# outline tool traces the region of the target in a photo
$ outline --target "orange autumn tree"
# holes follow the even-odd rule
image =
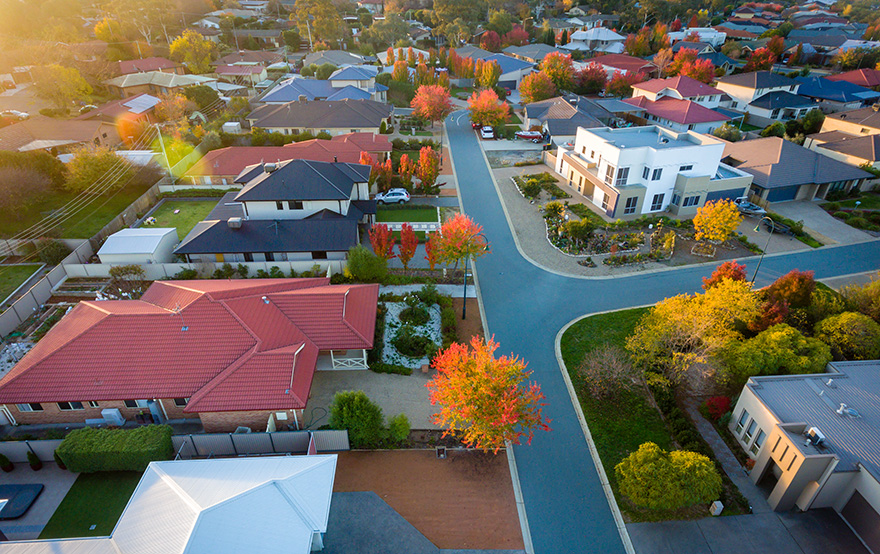
[[[439,247],[440,235],[436,232],[432,232],[428,234],[428,239],[425,244],[426,256],[423,258],[428,261],[430,270],[434,271],[437,263],[439,262]]]
[[[421,148],[418,162],[415,168],[415,173],[421,182],[419,188],[426,194],[435,194],[439,191],[436,183],[439,173],[440,156],[429,145]]]
[[[457,435],[466,446],[497,452],[508,441],[518,445],[525,436],[530,444],[536,430],[550,431],[550,420],[543,417],[542,409],[544,397],[537,383],[528,381],[532,372],[526,370],[527,364],[514,356],[493,357],[498,345],[492,338],[485,342],[479,337],[473,337],[469,347],[455,342],[435,357],[432,364],[438,374],[426,385],[430,390],[431,405],[440,405],[440,412],[434,416],[434,422],[444,427],[444,435]]]
[[[398,171],[403,187],[409,191],[412,189],[413,177],[417,168],[417,163],[410,159],[408,154],[402,154],[399,162]]]
[[[435,121],[441,120],[452,111],[453,107],[448,90],[442,86],[438,85],[421,85],[416,92],[415,96],[411,102],[411,106],[419,117],[431,121],[432,127]]]
[[[475,91],[468,100],[471,121],[484,126],[490,126],[494,127],[507,121],[509,112],[509,105],[505,102],[500,101],[496,92],[492,89],[484,89],[479,91]]]
[[[401,241],[398,247],[398,256],[405,270],[408,270],[408,265],[414,256],[418,244],[418,240],[412,226],[408,223],[403,223],[401,229],[401,233],[400,237]]]
[[[359,164],[363,165],[367,165],[371,167],[370,174],[368,180],[368,186],[372,187],[378,177],[378,173],[375,166],[371,155],[367,151],[362,151],[359,160]]]
[[[717,244],[723,242],[733,235],[743,219],[742,215],[734,203],[730,200],[722,199],[722,200],[706,202],[702,207],[698,208],[697,213],[693,219],[694,227],[696,231],[695,236],[697,241],[707,240]]]
[[[368,233],[369,239],[375,255],[381,259],[387,261],[395,257],[393,250],[395,241],[393,233],[387,225],[383,224],[373,224]]]
[[[476,258],[490,252],[489,246],[485,238],[482,234],[482,227],[466,215],[459,213],[442,224],[440,231],[440,238],[438,243],[440,260],[447,264],[454,263],[457,270],[459,263],[468,258]]]

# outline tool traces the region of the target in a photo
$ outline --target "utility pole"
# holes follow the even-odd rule
[[[164,146],[164,142],[162,136],[158,123],[154,125],[156,129],[160,146],[160,149],[165,160],[166,166],[168,170],[168,176],[172,184],[174,179],[172,173],[170,164],[168,159],[166,150]]]

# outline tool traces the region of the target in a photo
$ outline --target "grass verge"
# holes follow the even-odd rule
[[[178,237],[182,240],[192,229],[197,223],[203,220],[216,205],[217,201],[165,201],[152,215],[156,220],[156,224],[149,227],[160,228],[173,227],[177,229]],[[178,209],[180,213],[173,213]]]
[[[109,535],[113,529],[141,477],[139,472],[99,472],[79,475],[71,488],[40,534],[39,539],[67,538]],[[94,525],[94,529],[89,528]]]
[[[33,274],[41,266],[38,264],[30,264],[28,265],[16,265],[0,266],[0,302],[13,292]]]
[[[436,209],[418,209],[414,208],[386,209],[380,206],[377,211],[377,222],[434,222],[438,221],[438,213]]]

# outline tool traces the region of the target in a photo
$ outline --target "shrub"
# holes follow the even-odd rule
[[[389,422],[389,434],[391,439],[396,442],[401,443],[407,440],[410,430],[410,424],[406,415],[402,413],[394,417]]]
[[[168,460],[173,454],[171,427],[166,425],[148,425],[130,430],[85,428],[73,430],[62,442],[56,451],[66,467],[74,473],[87,473],[105,471],[144,471],[151,461]]]
[[[813,271],[808,271],[802,272],[794,268],[788,273],[780,277],[775,281],[765,290],[769,301],[773,303],[784,301],[792,308],[802,308],[806,307],[810,304],[811,296],[816,287]]]
[[[350,249],[348,255],[347,270],[355,280],[366,282],[377,282],[382,280],[387,274],[387,262],[377,256],[362,245],[356,245]]]
[[[705,403],[706,408],[711,419],[718,421],[723,415],[731,410],[731,401],[729,397],[723,396],[716,396],[708,399]]]
[[[849,219],[851,216],[851,214],[847,212],[841,211],[837,211],[833,213],[833,217],[841,219],[845,221]]]
[[[32,470],[38,471],[43,468],[43,463],[35,453],[31,451],[27,451],[27,456],[28,462]]]
[[[869,317],[860,313],[850,312],[846,312],[829,317],[821,321],[815,327],[815,337],[830,346],[834,359],[839,360],[870,360],[880,358],[880,325]]]
[[[398,318],[404,323],[405,323],[417,326],[423,325],[430,320],[430,315],[427,309],[422,306],[412,306],[401,311]]]
[[[869,230],[874,226],[866,219],[863,217],[857,216],[855,217],[851,217],[846,221],[849,225],[858,229]]]
[[[184,269],[174,275],[172,279],[177,280],[192,280],[198,278],[198,272],[193,269]]]
[[[53,458],[59,469],[66,470],[67,468],[63,461],[60,457],[57,451],[57,450],[53,452]]]
[[[848,310],[861,313],[870,317],[876,321],[880,322],[880,279],[874,279],[863,285],[851,285],[844,287],[841,291],[841,295]]]
[[[384,429],[383,425],[384,419],[381,408],[370,400],[363,391],[343,391],[336,393],[330,408],[330,426],[335,429],[343,429],[348,430],[351,444],[354,448],[368,448],[376,445],[380,442]]]
[[[417,334],[412,326],[408,325],[402,325],[392,340],[392,343],[398,351],[405,356],[416,358],[422,358],[429,352],[434,344],[429,337],[423,335]]]
[[[0,470],[8,473],[14,470],[14,464],[6,456],[0,453]]]
[[[531,179],[524,184],[519,187],[523,195],[528,198],[536,198],[541,192],[542,188],[538,182],[533,179]]]
[[[45,264],[54,266],[58,264],[71,253],[71,249],[63,242],[59,240],[48,238],[41,238],[36,241],[37,252],[40,260]]]
[[[841,205],[837,202],[829,202],[822,206],[826,211],[833,212],[840,210]]]

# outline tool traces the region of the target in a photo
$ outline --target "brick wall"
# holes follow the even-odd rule
[[[123,401],[98,401],[98,408],[90,408],[87,402],[83,402],[84,410],[61,411],[55,402],[41,402],[43,410],[39,412],[20,412],[15,404],[7,405],[17,422],[22,425],[60,423],[83,423],[88,419],[102,419],[101,410],[117,408],[126,420],[134,420],[136,416],[142,412],[146,414],[150,413],[149,408],[127,408]],[[198,418],[198,414],[183,413],[183,408],[175,407],[173,399],[162,399],[162,403],[169,419]]]
[[[199,413],[205,433],[234,432],[237,427],[242,426],[249,427],[255,432],[264,432],[268,426],[269,417],[273,414],[283,412],[287,414],[287,421],[280,421],[276,419],[277,430],[287,430],[286,423],[294,427],[296,420],[293,412],[302,424],[302,410],[282,410],[264,411],[259,411],[207,412]]]
[[[184,419],[199,419],[199,414],[195,413],[184,413],[184,407],[175,406],[174,399],[162,399],[161,402],[169,420]]]

